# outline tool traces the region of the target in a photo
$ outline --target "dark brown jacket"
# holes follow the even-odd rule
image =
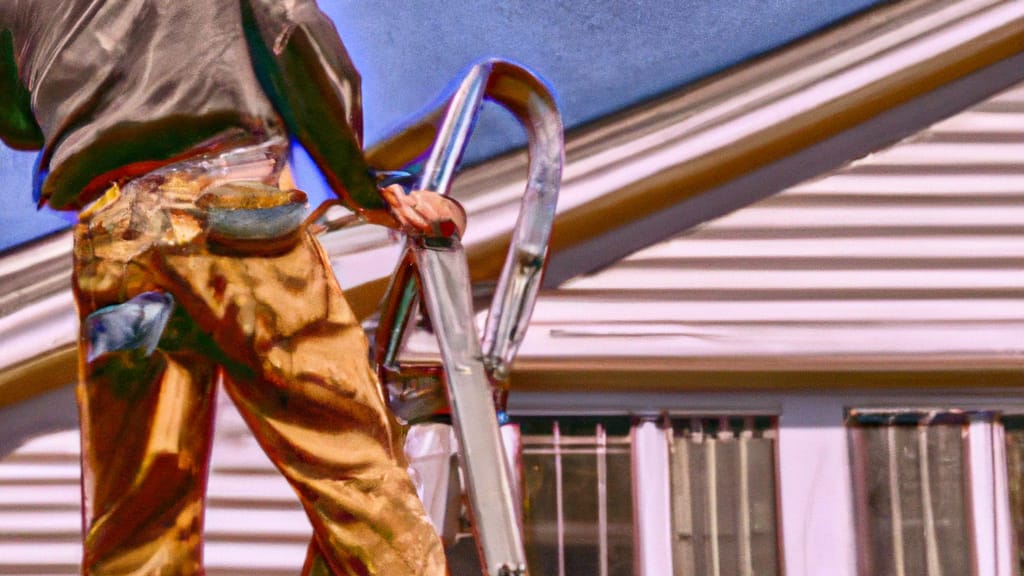
[[[179,158],[238,139],[260,139],[286,130],[305,145],[335,190],[354,207],[379,208],[382,203],[367,173],[360,151],[361,111],[359,78],[332,24],[312,0],[117,0],[1,0],[0,5],[0,139],[18,149],[41,149],[36,188],[41,200],[58,209],[81,208],[113,182],[130,178]]]

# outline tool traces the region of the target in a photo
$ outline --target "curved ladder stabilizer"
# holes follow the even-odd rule
[[[472,67],[455,91],[438,126],[436,141],[423,167],[417,188],[447,193],[484,99],[496,102],[511,112],[527,131],[529,143],[528,178],[516,227],[488,316],[482,343],[474,326],[471,289],[466,258],[458,238],[408,237],[404,254],[384,300],[377,331],[375,352],[381,380],[394,412],[410,424],[450,411],[461,453],[461,462],[473,527],[487,576],[526,575],[526,559],[511,468],[503,447],[499,421],[504,415],[511,363],[526,332],[545,265],[563,164],[562,123],[550,91],[536,76],[520,66],[502,60],[487,60]],[[396,360],[420,293],[439,342],[443,364],[402,365]]]

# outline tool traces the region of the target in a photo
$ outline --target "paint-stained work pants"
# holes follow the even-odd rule
[[[304,572],[308,574],[445,574],[443,551],[406,472],[396,423],[387,411],[367,358],[367,341],[344,298],[320,247],[304,228],[277,241],[225,245],[209,240],[207,214],[195,202],[211,182],[187,164],[130,182],[123,190],[115,189],[82,215],[76,228],[74,288],[82,323],[79,398],[82,433],[84,544],[83,574],[187,575],[203,573],[201,553],[204,501],[218,376],[264,450],[295,489],[315,529]],[[143,331],[158,327],[155,337],[103,339],[114,330]],[[139,321],[134,328],[122,326],[126,315]]]

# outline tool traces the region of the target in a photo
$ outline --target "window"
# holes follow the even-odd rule
[[[671,488],[673,539],[672,546],[673,576],[706,575],[773,575],[779,573],[777,537],[775,455],[775,425],[770,418],[692,418],[674,422],[671,443]]]
[[[1024,416],[1003,416],[1001,420],[1004,428],[1006,452],[1006,463],[1008,482],[1008,496],[1010,508],[1010,519],[1012,523],[1015,551],[1012,561],[1020,571],[1024,573]]]
[[[1010,502],[1007,486],[1020,483],[1019,471],[1007,476],[1008,453],[1018,449],[1017,430],[1005,434],[999,415],[989,412],[935,411],[879,411],[851,410],[848,419],[858,545],[858,572],[863,575],[881,576],[911,574],[934,576],[953,574],[1009,574],[1018,572],[1012,568],[1013,528],[1009,520]],[[1020,524],[1019,512],[1014,517]]]
[[[751,576],[780,574],[776,466],[776,420],[770,417],[649,419],[639,420],[626,417],[518,417],[524,534],[529,562],[533,573],[557,576],[574,574],[660,576]]]
[[[522,449],[521,455],[522,469],[524,533],[529,563],[534,573],[556,575],[577,574],[610,575],[633,573],[634,543],[630,428],[628,419],[602,419],[566,418],[557,420],[543,419],[520,420]]]

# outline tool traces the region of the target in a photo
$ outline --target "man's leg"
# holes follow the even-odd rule
[[[202,574],[201,546],[204,501],[213,414],[215,366],[203,357],[190,352],[158,350],[149,353],[144,349],[106,351],[88,362],[88,351],[82,350],[82,377],[78,389],[82,434],[82,454],[85,540],[82,574],[97,575],[181,575]]]
[[[84,548],[82,574],[159,575],[177,576],[202,573],[201,550],[204,498],[210,449],[217,364],[188,345],[200,332],[166,292],[160,289],[159,275],[149,265],[153,244],[165,236],[166,222],[161,217],[161,196],[148,189],[140,195],[132,183],[120,197],[116,188],[76,226],[74,290],[83,328],[80,340],[78,394],[82,441]]]
[[[226,387],[265,450],[296,490],[314,528],[315,536],[304,573],[408,575],[445,574],[443,550],[439,539],[426,517],[400,457],[391,451],[389,434],[372,409],[361,403],[359,396],[339,390],[335,398],[325,399],[321,390],[307,398],[300,391],[280,392],[272,383],[230,382]],[[330,572],[317,572],[329,567]]]
[[[307,571],[329,567],[333,574],[430,575],[446,574],[443,548],[420,503],[406,470],[397,425],[387,410],[367,357],[367,343],[361,327],[346,303],[317,241],[303,231],[291,246],[271,254],[229,255],[222,253],[167,257],[163,265],[170,277],[187,278],[190,294],[182,305],[210,331],[219,348],[233,358],[226,369],[225,386],[263,448],[296,489],[314,527],[315,539]]]

